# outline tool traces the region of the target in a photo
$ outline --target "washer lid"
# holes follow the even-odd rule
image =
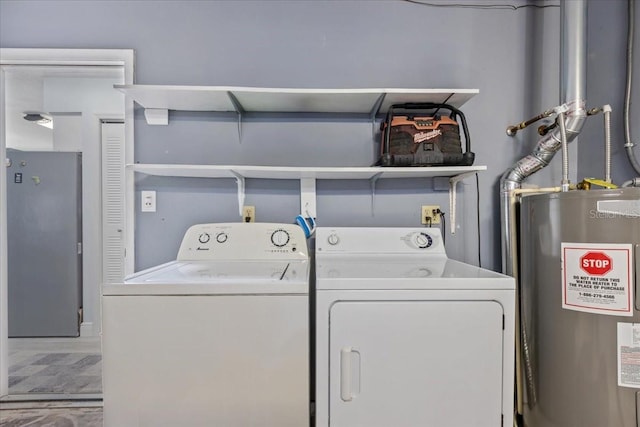
[[[308,261],[174,261],[142,271],[126,278],[122,284],[110,284],[103,287],[103,295],[122,295],[205,294],[260,294],[283,293],[308,293],[309,265]]]

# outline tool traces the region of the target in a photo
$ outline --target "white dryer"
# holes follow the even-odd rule
[[[176,260],[141,272],[118,284],[103,285],[103,377],[104,423],[106,427],[170,426],[211,427],[282,426],[299,427],[309,424],[309,264],[306,238],[298,225],[257,223],[197,224],[186,232]]]
[[[426,426],[449,427],[498,427],[513,425],[514,321],[515,290],[513,278],[447,258],[439,230],[426,228],[317,228],[316,237],[316,427],[405,427]]]

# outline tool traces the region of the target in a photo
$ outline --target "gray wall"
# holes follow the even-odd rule
[[[601,106],[609,103],[613,109],[611,122],[612,126],[613,163],[612,174],[613,181],[619,184],[635,176],[624,149],[623,109],[626,78],[627,18],[627,1],[600,1],[590,1],[588,23],[590,31],[588,41],[589,51],[587,69],[587,97],[590,106]],[[579,142],[579,174],[585,177],[593,176],[600,177],[604,176],[604,135],[602,115],[598,115],[587,122]],[[636,0],[635,10],[634,67],[635,80],[632,90],[631,105],[631,139],[636,142],[640,141],[640,120],[638,122],[640,101],[640,4]],[[640,149],[635,148],[636,155],[640,160]]]
[[[469,123],[477,165],[488,165],[488,171],[480,174],[480,224],[483,267],[500,268],[497,181],[504,170],[530,151],[537,139],[533,130],[508,139],[504,128],[558,103],[559,8],[483,9],[426,6],[398,0],[376,1],[83,1],[0,1],[0,47],[81,48],[133,48],[136,52],[136,84],[268,86],[272,87],[347,88],[367,87],[478,88],[481,92],[463,107]],[[168,127],[149,127],[138,110],[135,123],[136,162],[287,165],[364,166],[373,163],[379,134],[372,138],[371,124],[358,118],[324,118],[249,117],[245,122],[241,144],[232,118],[202,113],[172,113]],[[137,189],[158,191],[158,213],[137,214],[136,247],[137,269],[174,259],[182,233],[194,222],[239,221],[234,180],[138,177]],[[318,181],[318,225],[418,226],[420,204],[439,204],[448,212],[447,191],[433,191],[432,179],[379,181],[375,209],[372,213],[368,181]],[[294,181],[247,180],[247,204],[256,205],[258,221],[291,222],[299,212],[298,183]],[[457,234],[446,239],[450,257],[477,264],[476,181],[469,178],[461,187]],[[596,23],[592,17],[590,35],[596,32],[608,56],[605,40],[623,38],[623,14],[617,1],[590,1],[590,7],[599,10]],[[560,160],[558,155],[552,164],[529,181],[544,185],[559,182]],[[617,79],[594,83],[604,94],[621,91]],[[606,76],[609,72],[600,61],[592,60],[588,64]],[[493,0],[494,5],[528,4],[517,0],[508,2]],[[616,158],[619,172],[626,166],[625,159]],[[572,170],[577,172],[574,144]],[[541,4],[558,5],[554,0]]]

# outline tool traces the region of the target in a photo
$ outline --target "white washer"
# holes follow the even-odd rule
[[[447,258],[439,230],[424,228],[317,228],[316,237],[316,427],[404,427],[427,426],[450,427],[498,427],[513,425],[514,317],[515,291],[513,278]]]
[[[232,223],[195,225],[185,235],[176,260],[141,272],[128,278],[123,283],[103,285],[103,377],[104,423],[105,427],[214,426],[234,427],[259,426],[285,426],[298,427],[309,424],[309,265],[306,239],[300,227],[288,224]]]

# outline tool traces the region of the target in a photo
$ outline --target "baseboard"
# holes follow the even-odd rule
[[[80,337],[90,337],[95,336],[95,334],[93,322],[82,322],[80,326]]]
[[[102,393],[73,394],[63,393],[27,393],[29,394],[11,395],[3,396],[0,400],[0,409],[34,409],[42,407],[47,409],[52,408],[79,407],[102,407]]]

